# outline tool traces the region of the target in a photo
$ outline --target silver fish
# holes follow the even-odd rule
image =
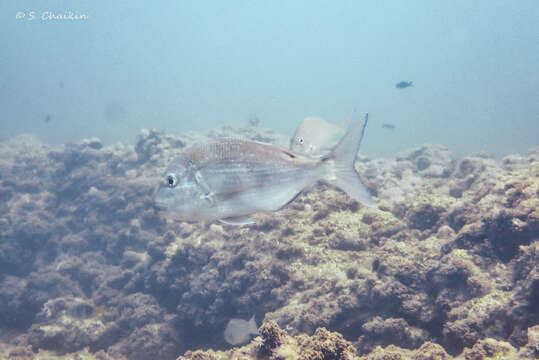
[[[224,332],[224,337],[227,342],[232,345],[236,345],[243,344],[247,343],[250,339],[252,335],[259,335],[255,319],[255,315],[248,321],[241,319],[232,319],[228,322]]]
[[[186,150],[169,165],[154,195],[154,199],[157,206],[166,210],[167,214],[181,220],[189,221],[216,220],[236,225],[241,225],[253,223],[249,215],[262,211],[276,211],[286,206],[303,190],[311,186],[319,180],[323,180],[343,190],[352,198],[370,207],[374,203],[368,191],[361,182],[354,168],[354,164],[369,116],[368,115],[351,123],[347,132],[331,152],[317,159],[311,158],[274,145],[245,140],[229,139],[194,145]]]
[[[317,117],[307,117],[299,125],[290,141],[290,148],[291,150],[301,154],[315,157],[323,156],[332,150],[345,133],[346,127],[342,124],[337,125],[330,123],[324,119]]]

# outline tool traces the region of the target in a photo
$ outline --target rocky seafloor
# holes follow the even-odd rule
[[[152,194],[169,160],[186,145],[207,138],[231,135],[269,142],[286,143],[286,139],[270,131],[254,127],[218,129],[203,135],[192,134],[176,137],[152,130],[143,131],[135,145],[104,146],[97,138],[61,146],[45,145],[29,135],[0,141],[0,358],[15,359],[297,359],[429,359],[535,358],[539,357],[539,148],[498,159],[482,154],[459,158],[440,145],[424,145],[390,159],[359,157],[356,166],[378,205],[369,209],[323,183],[302,194],[288,207],[274,214],[257,214],[255,226],[235,227],[218,223],[189,223],[167,218],[153,205]],[[230,318],[249,319],[254,314],[261,333],[245,346],[232,347],[224,341],[223,332]]]

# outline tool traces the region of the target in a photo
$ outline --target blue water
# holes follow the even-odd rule
[[[0,106],[1,110],[0,137],[4,138],[25,132],[35,133],[46,142],[62,143],[96,135],[108,143],[119,141],[134,142],[141,128],[159,128],[175,133],[208,129],[224,124],[242,124],[254,113],[260,118],[262,125],[290,135],[304,116],[316,115],[338,123],[354,110],[370,113],[371,122],[362,149],[368,155],[393,156],[399,151],[427,142],[445,144],[457,153],[485,151],[498,155],[527,150],[539,142],[539,2],[535,0],[503,1],[337,1],[162,1],[154,3],[131,0],[127,1],[89,1],[1,2],[0,69]],[[47,11],[57,14],[71,13],[86,19],[72,20],[41,19]],[[412,88],[396,89],[395,84],[403,80],[415,82]],[[381,123],[395,124],[395,130],[382,129]],[[22,11],[23,19],[15,18]]]

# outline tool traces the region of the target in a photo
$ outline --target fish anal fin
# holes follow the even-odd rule
[[[245,215],[246,216],[240,216],[230,217],[222,219],[219,219],[219,221],[225,224],[236,226],[241,226],[253,224],[255,223],[249,216]]]
[[[299,191],[288,201],[276,210],[276,211],[281,210],[285,208],[294,201],[303,191]]]

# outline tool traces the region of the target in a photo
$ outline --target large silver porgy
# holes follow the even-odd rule
[[[323,180],[343,190],[351,197],[365,205],[372,206],[373,202],[368,191],[361,182],[354,168],[354,164],[368,119],[368,114],[361,119],[353,120],[344,136],[331,152],[319,158],[313,158],[276,146],[258,142],[234,139],[225,139],[192,146],[186,150],[170,164],[154,196],[157,205],[166,210],[168,214],[178,219],[189,221],[206,220],[220,220],[226,223],[239,225],[253,223],[248,215],[261,211],[276,211],[287,205],[303,190],[311,186],[319,180]]]

